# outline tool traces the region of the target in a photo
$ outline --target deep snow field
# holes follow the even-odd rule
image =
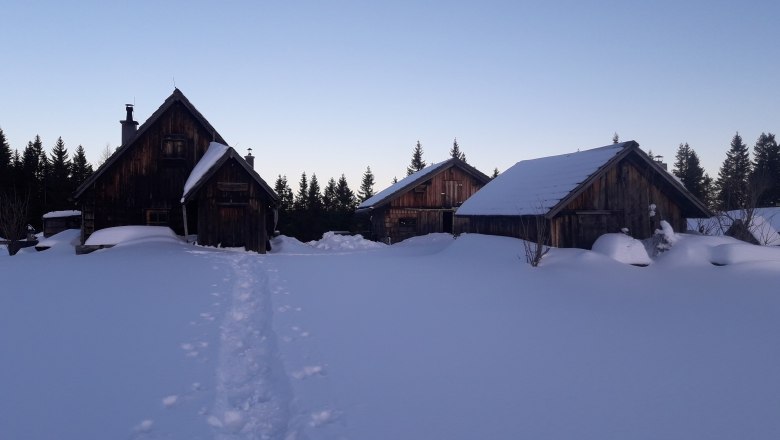
[[[76,257],[66,232],[46,252],[24,249],[16,256],[0,255],[0,439],[725,439],[780,439],[780,249],[747,245],[726,237],[677,235],[675,244],[645,267],[630,266],[593,251],[553,248],[536,269],[526,265],[520,240],[492,236],[434,234],[387,246],[352,237],[330,235],[309,245],[281,236],[269,255],[192,246],[167,236],[138,240]]]

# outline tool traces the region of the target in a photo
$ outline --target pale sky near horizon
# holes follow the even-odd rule
[[[142,122],[172,93],[175,84],[233,147],[242,153],[253,147],[258,173],[272,185],[278,174],[284,174],[295,191],[301,172],[316,173],[321,184],[344,173],[355,192],[367,165],[376,175],[375,191],[385,188],[394,176],[404,177],[416,141],[421,141],[428,164],[446,159],[455,136],[469,163],[489,175],[496,166],[502,172],[516,161],[607,145],[616,131],[622,140],[633,139],[671,163],[679,143],[688,142],[714,177],[737,130],[750,147],[762,132],[779,133],[780,71],[780,1],[570,1],[548,2],[502,1],[283,1],[183,2],[32,1],[1,5],[3,53],[0,75],[0,124],[12,148],[20,150],[39,133],[48,151],[60,135],[71,153],[81,144],[94,164],[107,144],[119,146],[125,103],[135,103],[135,117]]]

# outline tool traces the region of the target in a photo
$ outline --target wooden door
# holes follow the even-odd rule
[[[241,206],[221,206],[219,210],[218,241],[222,247],[235,247],[244,246],[246,242],[245,236],[246,232],[245,223],[245,207]]]

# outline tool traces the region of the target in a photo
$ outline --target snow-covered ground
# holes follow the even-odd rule
[[[333,235],[308,245],[286,237],[275,239],[273,253],[265,255],[199,247],[166,238],[146,239],[76,257],[69,240],[59,240],[46,252],[24,249],[16,257],[0,257],[0,439],[162,438],[169,439],[431,439],[518,438],[541,439],[777,439],[780,431],[780,249],[744,245],[730,238],[682,235],[647,267],[630,266],[598,252],[553,248],[537,269],[526,265],[519,240],[490,236],[433,234],[389,246]]]

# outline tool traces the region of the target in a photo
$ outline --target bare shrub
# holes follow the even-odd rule
[[[521,226],[524,238],[523,243],[526,260],[532,267],[537,267],[540,263],[542,259],[549,251],[550,236],[549,223],[547,219],[542,215],[527,217],[521,217]]]
[[[15,190],[7,194],[0,194],[0,232],[8,241],[8,251],[10,255],[15,255],[20,248],[19,243],[20,239],[25,236],[27,229],[27,217],[29,202],[29,196],[19,197]]]

